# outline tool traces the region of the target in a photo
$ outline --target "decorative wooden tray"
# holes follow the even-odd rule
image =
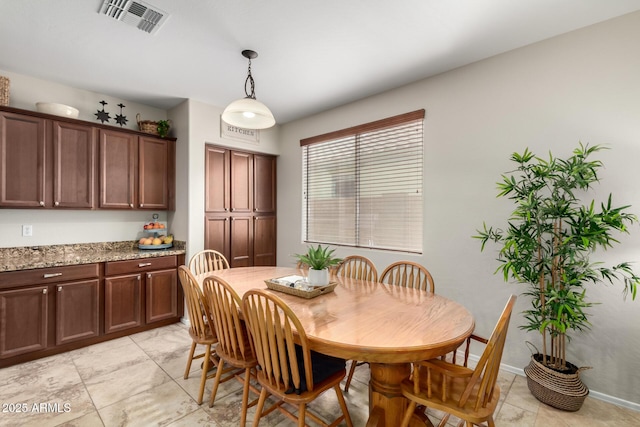
[[[320,295],[332,292],[337,285],[337,282],[331,282],[325,286],[315,286],[306,284],[302,285],[296,282],[305,280],[302,276],[288,276],[280,278],[265,280],[266,285],[269,289],[308,299],[314,298]]]

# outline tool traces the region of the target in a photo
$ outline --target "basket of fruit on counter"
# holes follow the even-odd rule
[[[169,248],[173,246],[173,235],[158,235],[156,236],[148,237],[144,237],[139,240],[138,245],[139,249],[150,250],[156,250]]]
[[[173,236],[169,234],[166,234],[166,227],[164,223],[157,221],[158,215],[154,213],[153,221],[144,224],[143,230],[147,236],[141,238],[138,242],[138,246],[140,249],[151,250],[156,250],[169,248],[173,246]]]

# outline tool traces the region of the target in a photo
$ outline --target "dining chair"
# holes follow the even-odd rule
[[[346,374],[344,360],[311,351],[306,333],[295,313],[276,295],[268,291],[253,288],[243,295],[243,311],[258,362],[257,379],[262,388],[256,410],[253,426],[257,427],[261,418],[276,409],[292,420],[297,421],[299,427],[304,427],[307,417],[325,427],[337,425],[344,420],[349,427],[353,425],[339,384]],[[307,405],[332,387],[335,391],[342,413],[336,420],[328,424],[308,409]],[[279,400],[263,411],[268,394]],[[295,405],[298,410],[296,415],[283,404]]]
[[[417,405],[421,405],[447,413],[440,422],[439,427],[445,426],[451,414],[456,416],[466,423],[467,427],[480,424],[486,421],[490,427],[496,426],[493,417],[500,395],[500,390],[497,380],[511,313],[516,299],[516,295],[511,295],[489,339],[480,341],[487,344],[475,368],[471,369],[466,366],[468,351],[466,353],[464,366],[438,359],[413,363],[413,375],[403,381],[401,387],[403,396],[410,401],[402,421],[402,427],[407,427]]]
[[[409,261],[399,261],[387,266],[380,277],[380,282],[400,286],[424,290],[430,292],[435,292],[435,284],[432,276],[428,270],[423,266],[417,263]]]
[[[352,255],[344,258],[343,260],[337,268],[336,275],[344,277],[369,281],[373,282],[377,282],[378,278],[377,270],[373,262],[364,256]],[[350,364],[350,368],[345,382],[344,391],[348,392],[356,367],[366,364],[366,362],[352,360]]]
[[[378,279],[378,274],[374,263],[366,257],[357,255],[352,255],[344,258],[337,268],[336,275],[344,277],[357,279],[376,282]]]
[[[213,316],[218,339],[218,344],[216,348],[216,353],[220,359],[211,394],[209,407],[213,406],[220,382],[235,378],[243,384],[241,419],[240,425],[244,426],[246,421],[247,409],[257,404],[258,399],[248,402],[250,389],[258,395],[260,391],[251,384],[251,379],[255,377],[255,369],[257,365],[257,360],[250,343],[245,323],[241,317],[240,310],[242,302],[238,295],[228,283],[222,279],[215,276],[205,278],[203,285],[203,295]],[[223,378],[225,363],[237,369],[229,375]]]
[[[206,380],[213,377],[214,374],[207,374],[212,363],[217,366],[218,362],[215,356],[215,348],[212,352],[212,345],[218,343],[218,339],[214,326],[214,321],[206,304],[203,303],[204,299],[201,289],[191,271],[183,265],[178,268],[178,273],[183,290],[186,305],[190,323],[189,333],[192,339],[192,343],[189,354],[185,372],[184,379],[188,379],[190,369],[193,359],[204,358],[197,402],[202,403]],[[202,345],[206,348],[203,353],[195,354],[197,345]]]
[[[192,256],[189,262],[189,270],[195,275],[201,274],[207,272],[230,268],[229,263],[222,253],[211,249],[207,249],[199,252]]]

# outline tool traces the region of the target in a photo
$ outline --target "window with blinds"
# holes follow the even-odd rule
[[[424,109],[413,112],[342,130],[302,140],[303,198],[302,215],[303,239],[308,242],[422,253],[423,195],[423,131]]]

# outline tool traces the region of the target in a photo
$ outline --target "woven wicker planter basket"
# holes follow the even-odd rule
[[[570,374],[561,373],[547,367],[535,359],[542,359],[542,354],[533,354],[530,362],[528,366],[524,368],[527,379],[528,387],[532,394],[540,401],[555,408],[567,411],[576,411],[580,409],[585,399],[589,393],[588,389],[580,379],[579,374],[581,370],[590,369],[586,367],[577,369],[577,372]]]
[[[0,106],[8,106],[9,104],[9,86],[10,80],[6,77],[0,76]]]
[[[155,135],[159,135],[158,128],[158,122],[154,121],[146,120],[140,120],[140,114],[137,114],[136,119],[137,117],[137,123],[140,131],[146,133]]]

